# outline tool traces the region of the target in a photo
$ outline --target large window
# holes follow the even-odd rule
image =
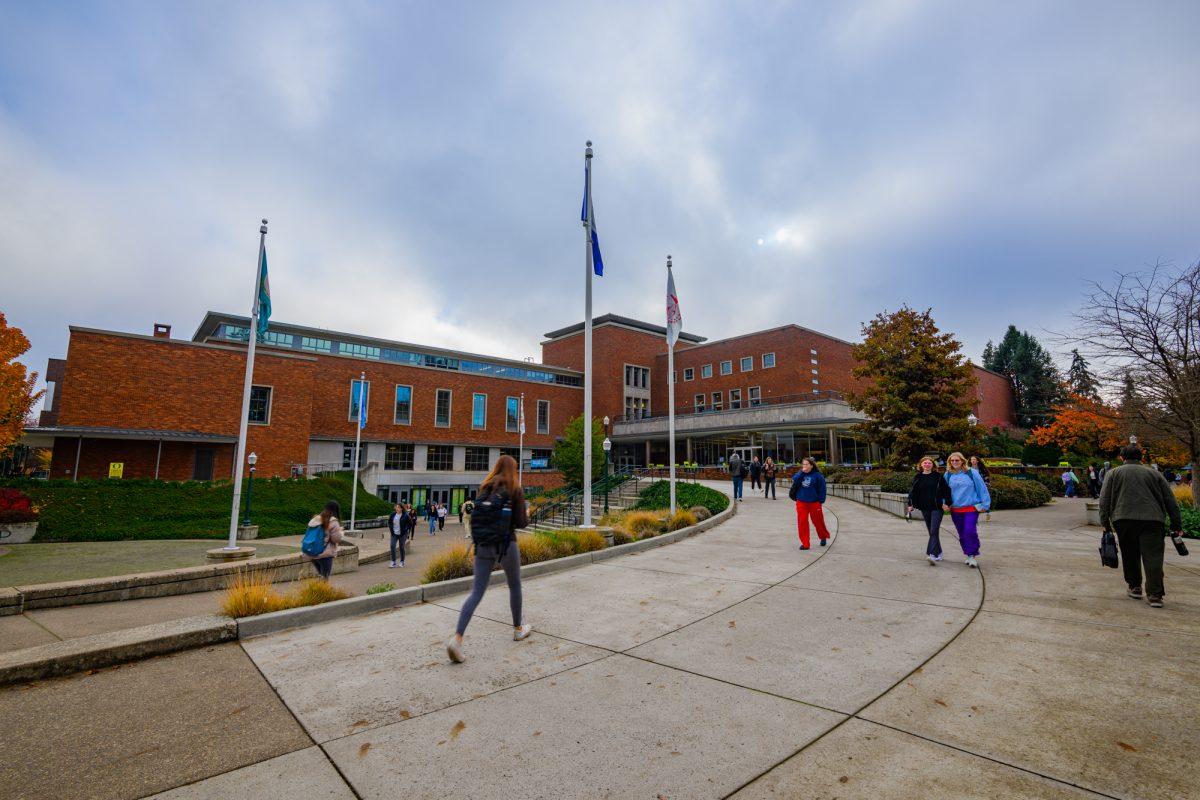
[[[448,471],[453,469],[453,457],[454,447],[451,445],[428,445],[427,450],[427,470],[434,471]]]
[[[413,444],[386,444],[384,470],[412,470],[414,466],[414,452],[415,448]]]
[[[508,455],[519,462],[521,456],[520,449],[515,447],[507,447],[503,448],[500,448],[500,455]]]
[[[757,386],[753,386],[748,388],[748,401],[751,408],[761,404],[761,388]]]
[[[254,424],[269,425],[272,391],[272,387],[262,386],[252,386],[248,418],[249,423]]]
[[[489,467],[489,448],[485,447],[465,447],[465,471],[473,471],[486,472]]]
[[[550,468],[553,453],[553,449],[539,448],[533,448],[530,454],[530,469],[546,469]]]
[[[776,357],[774,352],[763,354],[761,358],[762,366],[765,369],[774,367],[776,363]]]
[[[732,374],[732,360],[725,360],[720,362],[720,368],[719,370],[721,375],[728,375]]]
[[[355,445],[354,441],[343,442],[343,448],[342,467],[348,469],[354,469],[354,461],[353,456]],[[359,451],[358,465],[360,469],[365,465],[367,448],[365,444],[360,444]]]
[[[361,394],[364,400],[367,411],[369,412],[370,381],[364,382],[356,379],[351,381],[350,402],[349,401],[348,419],[356,422],[359,418],[359,399]]]
[[[696,413],[703,413],[706,409],[706,395],[702,393],[694,394],[694,404]]]
[[[739,368],[741,372],[745,372],[753,370],[753,357],[742,357],[740,360],[740,364]]]
[[[474,393],[472,403],[472,429],[482,430],[486,428],[487,395],[482,393]]]
[[[685,368],[683,371],[683,378],[685,382],[688,382],[694,380],[694,368]]]
[[[711,378],[713,374],[712,365],[711,363],[709,364],[702,365],[701,370],[701,378],[705,379],[707,378]]]
[[[548,434],[550,423],[550,402],[546,400],[537,400],[537,432],[540,434]]]
[[[625,415],[626,419],[642,419],[650,416],[650,402],[648,398],[627,396],[625,399]]]
[[[449,427],[451,423],[451,404],[452,394],[451,390],[445,389],[438,389],[436,394],[435,415],[435,427]]]
[[[649,368],[626,364],[625,367],[625,385],[629,387],[638,388],[650,388],[649,379],[650,372]]]
[[[729,392],[729,406],[731,410],[741,409],[742,405],[742,389],[731,389]]]
[[[723,408],[723,393],[719,391],[717,392],[713,392],[711,396],[712,400],[712,411],[721,411]]]
[[[505,428],[506,432],[519,432],[520,418],[520,397],[510,396],[506,398],[505,419]]]
[[[301,349],[321,353],[331,353],[332,347],[332,342],[328,340],[308,337],[301,337]]]
[[[396,385],[395,392],[394,423],[407,425],[411,423],[412,409],[412,387],[408,385]]]

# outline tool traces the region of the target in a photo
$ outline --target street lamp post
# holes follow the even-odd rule
[[[610,439],[606,436],[602,443],[605,459],[604,467],[605,479],[605,492],[604,513],[607,514],[609,510],[609,484],[607,480],[609,469],[609,454],[612,444]],[[607,416],[605,420],[607,423]]]
[[[256,465],[258,458],[255,452],[251,452],[247,457],[250,472],[248,482],[245,518],[243,524],[245,526],[251,526],[251,509],[253,481]]]

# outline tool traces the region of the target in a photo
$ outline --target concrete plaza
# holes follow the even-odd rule
[[[1200,767],[1189,749],[1200,733],[1200,569],[1170,553],[1164,610],[1125,598],[1120,574],[1099,566],[1096,529],[1083,528],[1081,503],[1061,500],[1044,509],[1000,513],[983,526],[981,570],[963,566],[949,525],[943,530],[948,560],[933,568],[923,560],[923,527],[840,499],[829,501],[837,532],[829,548],[797,551],[792,503],[749,496],[733,520],[685,542],[527,581],[526,614],[536,634],[524,643],[511,642],[505,587],[493,586],[468,632],[465,665],[449,665],[443,648],[462,596],[72,677],[0,690],[0,711],[8,735],[0,792],[5,798],[140,797],[186,798],[591,797],[1183,798],[1196,796]]]

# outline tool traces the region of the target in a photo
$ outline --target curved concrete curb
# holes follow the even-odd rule
[[[469,576],[424,585],[326,603],[321,605],[287,610],[237,620],[237,637],[244,639],[341,618],[361,615],[431,600],[470,591],[474,577]],[[736,514],[737,504],[731,500],[728,508],[707,520],[677,531],[601,550],[545,561],[522,567],[522,578],[529,578],[589,565],[622,555],[631,554],[671,544],[698,534],[724,522]],[[490,584],[504,581],[504,573],[497,571],[491,575]]]
[[[90,669],[94,669],[237,639],[237,625],[232,619],[221,616],[198,616],[109,633],[93,635],[0,654],[0,685],[50,678]]]

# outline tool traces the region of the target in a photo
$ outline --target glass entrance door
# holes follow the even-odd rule
[[[416,512],[421,515],[425,514],[427,502],[427,489],[420,487],[412,489],[412,504]]]

